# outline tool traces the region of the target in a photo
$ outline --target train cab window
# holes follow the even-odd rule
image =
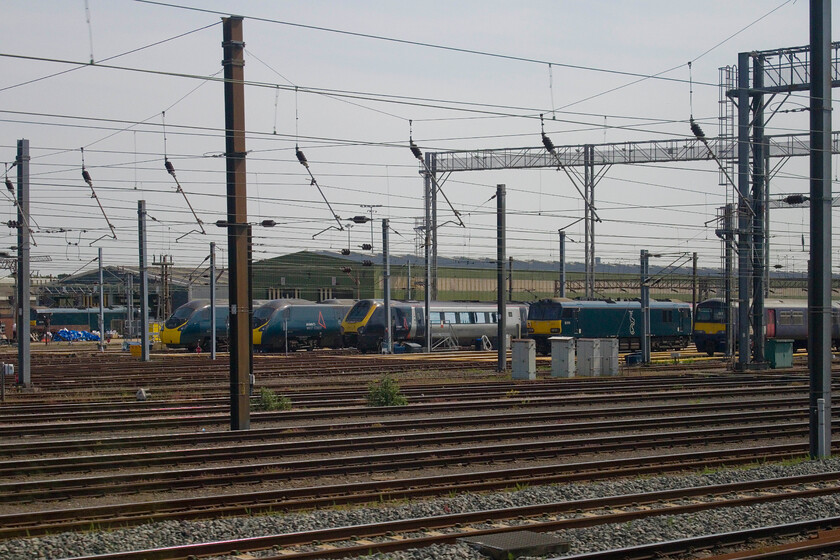
[[[209,320],[210,318],[210,308],[208,307],[197,312],[195,316],[195,319],[201,321]]]
[[[439,312],[430,312],[429,317],[430,315],[430,323],[434,325],[434,324],[438,324],[441,323],[441,313]]]
[[[348,313],[345,319],[347,323],[354,323],[362,321],[367,315],[372,305],[371,301],[365,300],[356,303]]]
[[[475,323],[478,324],[485,324],[488,322],[487,319],[487,314],[484,312],[478,312],[476,313],[475,314]]]
[[[467,312],[459,312],[458,315],[458,322],[461,324],[471,324],[474,322],[471,317],[471,313]]]
[[[165,326],[167,328],[176,328],[187,320],[194,311],[195,308],[185,305],[178,308],[172,316],[166,321]]]
[[[444,312],[444,322],[449,324],[453,324],[456,323],[456,313],[454,312]]]
[[[552,321],[560,319],[563,308],[557,304],[550,304],[538,303],[530,306],[528,313],[528,319],[535,321],[549,320]]]

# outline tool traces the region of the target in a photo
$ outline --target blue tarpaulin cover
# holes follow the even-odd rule
[[[100,339],[99,335],[88,331],[79,331],[75,330],[61,329],[54,336],[54,341],[99,341]]]

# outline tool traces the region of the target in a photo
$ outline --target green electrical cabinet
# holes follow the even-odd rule
[[[772,369],[783,368],[788,368],[792,366],[793,354],[793,340],[781,339],[767,339],[765,346],[765,358]]]

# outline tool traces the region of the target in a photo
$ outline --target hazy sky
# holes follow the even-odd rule
[[[339,250],[348,246],[348,231],[321,231],[336,223],[293,151],[298,143],[335,212],[344,219],[369,211],[364,205],[376,205],[373,246],[381,249],[379,218],[392,219],[392,253],[414,253],[416,220],[423,215],[422,181],[408,145],[410,120],[414,139],[424,151],[540,146],[540,113],[547,115],[546,130],[556,146],[688,137],[691,111],[710,137],[718,135],[719,68],[737,64],[737,53],[809,44],[808,1],[794,1],[492,1],[199,1],[158,4],[119,0],[6,0],[0,25],[0,161],[13,162],[18,138],[30,140],[34,255],[51,255],[52,262],[32,265],[40,273],[70,273],[88,267],[101,246],[105,264],[137,264],[137,199],[148,201],[150,254],[172,256],[177,266],[198,266],[208,254],[210,240],[218,243],[220,262],[226,262],[224,232],[212,224],[225,216],[223,84],[195,78],[221,75],[222,13],[244,15],[246,97],[249,219],[275,219],[275,229],[254,229],[255,260],[307,249]],[[641,249],[667,253],[699,252],[701,266],[719,266],[720,245],[709,222],[728,199],[713,162],[611,167],[596,188],[596,205],[603,223],[596,225],[596,253],[603,261],[636,263]],[[559,230],[583,216],[583,202],[563,172],[540,170],[452,174],[443,188],[468,227],[442,226],[439,235],[441,256],[495,257],[495,184],[508,185],[508,254],[519,260],[556,260]],[[772,264],[803,272],[807,258],[807,211],[778,209],[771,214]],[[771,183],[771,193],[807,192],[807,157],[785,163]],[[807,112],[781,112],[769,123],[769,134],[807,131]],[[172,161],[181,185],[206,226],[207,235],[200,235],[184,200],[164,168],[164,154]],[[583,261],[583,224],[568,227],[568,260]],[[528,59],[521,61],[328,31],[344,31]],[[118,238],[111,240],[107,223],[81,176],[82,146],[87,170]],[[349,229],[352,250],[372,241],[369,225]],[[808,107],[806,94],[770,104],[785,111]],[[13,204],[0,199],[2,222],[15,217]],[[13,229],[0,228],[0,246],[14,245]],[[442,222],[452,215],[441,198],[439,212]],[[171,77],[137,70],[184,74]],[[668,71],[660,79],[639,79]]]

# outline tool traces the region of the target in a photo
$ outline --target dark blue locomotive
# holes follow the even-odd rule
[[[538,353],[547,354],[550,350],[549,338],[555,336],[582,338],[618,338],[620,351],[632,351],[641,349],[642,323],[640,301],[592,301],[570,300],[556,298],[540,300],[531,304],[528,316],[528,337],[535,339]],[[650,303],[650,320],[651,346],[653,350],[679,349],[687,347],[691,340],[692,325],[691,306],[686,302],[654,301]]]

